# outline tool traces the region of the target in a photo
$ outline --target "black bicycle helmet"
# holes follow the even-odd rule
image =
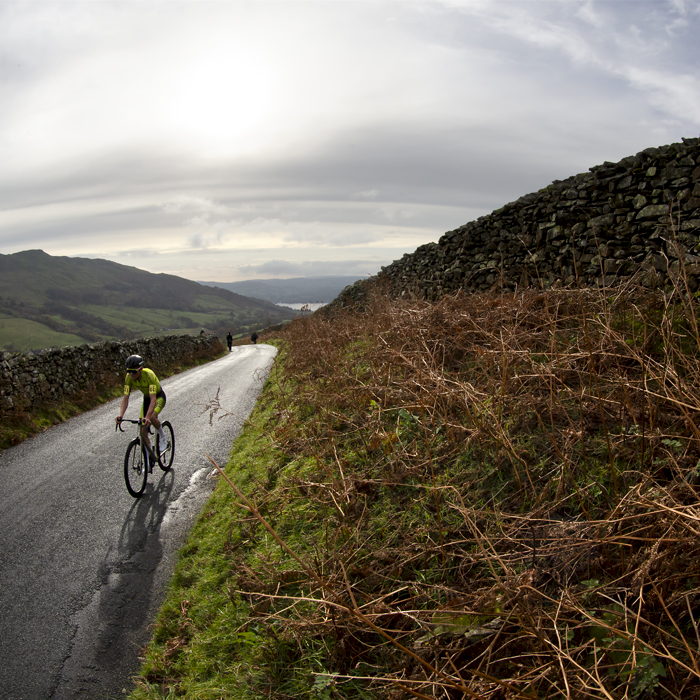
[[[132,355],[127,358],[126,363],[126,370],[137,370],[142,368],[144,364],[144,361],[142,357],[138,355]]]

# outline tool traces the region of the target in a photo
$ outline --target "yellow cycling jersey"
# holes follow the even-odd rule
[[[143,367],[138,381],[133,375],[127,374],[125,382],[124,394],[129,396],[132,388],[140,390],[145,396],[152,395],[161,396],[163,393],[158,378],[152,370]]]

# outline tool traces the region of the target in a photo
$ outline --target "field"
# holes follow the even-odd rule
[[[218,331],[223,319],[211,313],[189,313],[186,317],[182,313],[170,310],[150,309],[128,309],[116,307],[105,307],[87,306],[83,309],[99,318],[117,326],[127,328],[132,337],[172,334],[196,334],[203,328]],[[91,333],[86,337],[73,333],[64,333],[56,331],[44,324],[29,319],[0,316],[0,350],[25,351],[53,347],[84,344],[97,340]],[[125,334],[105,334],[100,335],[99,339],[110,340],[123,340]],[[230,327],[235,327],[233,322]]]
[[[90,341],[75,334],[57,332],[40,323],[26,319],[9,317],[0,314],[0,350],[8,350],[25,351],[55,346],[60,347],[68,345],[80,345]]]
[[[0,350],[21,351],[37,350],[42,348],[84,344],[98,340],[122,340],[126,337],[142,337],[171,334],[197,334],[203,328],[210,332],[216,332],[223,338],[231,328],[235,337],[248,334],[249,327],[255,327],[254,318],[245,313],[224,315],[216,312],[184,312],[167,309],[130,308],[86,305],[81,310],[117,328],[127,329],[121,333],[101,333],[97,338],[92,332],[82,336],[76,333],[59,332],[35,320],[8,316],[0,313]],[[48,317],[60,323],[60,317]]]
[[[169,309],[147,308],[135,308],[112,306],[100,306],[88,305],[84,307],[86,311],[114,325],[127,327],[137,335],[157,334],[166,331],[189,333],[199,332],[202,328],[218,330],[224,321],[228,321],[232,325],[236,325],[236,316],[224,307],[221,311],[216,309],[205,312],[185,312]]]

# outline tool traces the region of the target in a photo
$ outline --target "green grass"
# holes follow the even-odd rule
[[[132,700],[181,697],[202,700],[253,700],[265,698],[328,698],[335,681],[330,671],[332,640],[308,633],[298,639],[284,624],[266,616],[273,609],[285,610],[291,604],[300,616],[316,607],[312,602],[264,599],[256,600],[242,590],[255,590],[280,596],[319,595],[310,590],[298,562],[247,512],[227,482],[221,479],[181,551],[177,567],[155,627],[155,631]],[[279,420],[279,369],[274,370],[242,435],[236,441],[225,471],[239,490],[255,501],[290,549],[310,562],[321,544],[331,536],[327,528],[328,508],[310,499],[290,498],[290,488],[296,494],[296,482],[318,478],[318,465],[311,459],[291,461],[278,449],[269,431]],[[363,680],[345,680],[343,694],[334,697],[375,697]]]
[[[160,614],[139,685],[132,698],[163,698],[167,697],[251,699],[264,697],[266,657],[271,655],[267,633],[248,620],[252,608],[233,586],[230,557],[233,553],[241,564],[247,560],[274,556],[274,547],[236,505],[233,491],[221,480],[180,553],[179,562],[165,603]],[[226,467],[227,474],[241,490],[251,493],[259,482],[266,481],[270,460],[280,459],[262,431],[249,424],[237,442]],[[266,399],[274,389],[274,381],[267,386],[252,423],[271,419],[274,408]],[[280,656],[280,672],[284,659]]]
[[[0,321],[0,350],[23,351],[42,349],[48,347],[62,347],[68,345],[78,345],[88,343],[87,339],[75,334],[57,332],[42,324],[31,320],[19,318],[3,317]]]

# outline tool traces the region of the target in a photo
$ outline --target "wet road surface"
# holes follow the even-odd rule
[[[121,697],[132,688],[130,677],[140,669],[139,652],[149,640],[149,626],[157,613],[180,546],[214,485],[206,453],[225,466],[233,442],[254,405],[277,351],[272,345],[238,346],[226,357],[162,381],[168,402],[161,416],[174,425],[176,446],[173,468],[167,473],[155,467],[142,498],[135,500],[127,492],[123,476],[123,459],[128,443],[137,434],[135,425],[127,424],[124,433],[114,432],[114,418],[119,412],[120,398],[56,427],[16,447],[0,452],[0,700],[74,700],[81,697],[97,700]],[[236,416],[210,422],[203,407],[218,393],[221,404]],[[140,394],[133,396],[125,418],[137,418],[141,403]]]

